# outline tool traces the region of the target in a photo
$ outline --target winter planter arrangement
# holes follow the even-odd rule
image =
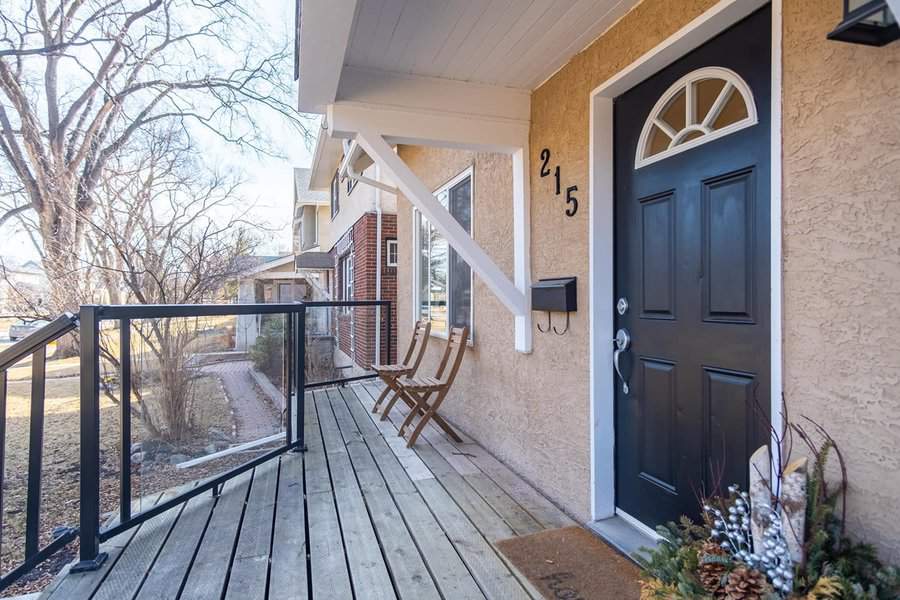
[[[845,532],[847,473],[843,459],[832,437],[812,421],[816,439],[800,424],[790,424],[779,437],[777,446],[790,449],[795,436],[809,448],[812,459],[811,470],[807,459],[771,461],[767,447],[760,448],[750,459],[750,490],[744,491],[733,485],[723,494],[703,501],[703,523],[697,524],[684,516],[678,524],[671,523],[657,530],[663,539],[655,549],[644,549],[637,558],[643,567],[641,599],[752,600],[895,600],[900,598],[900,568],[881,564],[872,545],[851,541]],[[832,455],[838,459],[840,477],[838,486],[828,483],[825,470]]]

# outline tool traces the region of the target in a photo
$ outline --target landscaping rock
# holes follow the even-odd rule
[[[230,442],[232,437],[220,429],[212,427],[208,429],[208,437],[210,441],[215,442],[215,441]]]
[[[183,454],[174,454],[169,457],[168,462],[172,465],[176,465],[180,463],[185,462],[191,459],[191,457],[187,455]]]
[[[148,459],[162,460],[167,456],[175,452],[175,448],[170,444],[162,440],[145,440],[142,444],[141,449],[147,456]]]

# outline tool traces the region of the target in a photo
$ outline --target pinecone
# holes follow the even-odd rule
[[[762,600],[771,589],[764,575],[758,571],[745,566],[741,566],[730,572],[725,588],[725,600]]]
[[[704,558],[708,556],[719,557],[723,557],[727,556],[727,552],[718,544],[714,541],[708,540],[701,547],[699,554],[700,561],[699,570],[699,577],[703,588],[718,600],[723,599],[725,595],[725,590],[723,584],[723,576],[727,573],[728,568],[724,563],[716,561],[709,561]]]

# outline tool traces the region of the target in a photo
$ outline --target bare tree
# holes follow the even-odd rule
[[[290,84],[285,63],[291,56],[286,47],[271,51],[255,41],[258,34],[242,0],[0,0],[0,153],[5,159],[0,166],[16,184],[17,191],[0,204],[0,223],[32,213],[43,255],[43,264],[52,285],[50,303],[55,311],[74,309],[84,277],[85,262],[81,260],[88,229],[102,193],[110,192],[104,180],[107,167],[129,163],[125,157],[140,153],[145,133],[159,126],[179,128],[187,138],[204,128],[228,141],[261,152],[268,146],[254,117],[255,107],[266,107],[284,114],[306,140],[310,134],[289,103]],[[189,275],[179,272],[179,284],[152,292],[172,301],[181,294],[197,292]],[[141,281],[131,293],[149,293]],[[103,210],[128,212],[129,207],[107,207]],[[176,241],[167,248],[175,252]],[[147,224],[129,224],[137,229]]]
[[[187,137],[177,129],[157,129],[143,134],[142,152],[120,156],[109,164],[100,181],[97,207],[86,231],[87,257],[82,262],[91,276],[95,290],[102,290],[108,302],[151,304],[191,304],[222,300],[223,289],[241,272],[241,258],[251,252],[255,242],[251,227],[244,222],[243,213],[235,213],[236,191],[239,181],[203,167]],[[200,319],[148,319],[134,324],[141,346],[149,354],[134,361],[136,412],[151,435],[175,441],[182,440],[191,432],[192,385],[198,374],[195,353],[202,351],[201,334],[210,324]],[[105,363],[117,369],[120,360],[112,336],[105,336],[101,348]],[[104,387],[111,399],[116,400],[111,388]]]

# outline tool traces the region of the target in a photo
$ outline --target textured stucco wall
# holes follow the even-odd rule
[[[476,276],[474,289],[475,339],[444,411],[456,423],[575,517],[586,522],[590,517],[590,471],[588,305],[588,98],[591,90],[713,4],[712,0],[681,0],[677,3],[660,0],[646,0],[534,93],[532,101],[531,161],[532,183],[532,277],[578,276],[578,312],[572,314],[570,331],[564,336],[534,332],[534,352],[526,356],[515,352],[513,317]],[[474,237],[509,276],[513,270],[511,164],[507,157],[430,148],[401,147],[400,154],[429,187],[435,188],[475,162]],[[403,198],[398,204],[398,232],[402,256],[398,280],[401,345],[409,338],[413,316],[411,301],[411,208]],[[553,151],[551,165],[561,164],[563,186],[578,185],[580,207],[574,218],[566,217],[563,197],[554,196],[552,178],[537,178],[540,148],[547,146]],[[443,341],[433,339],[423,370],[427,374],[436,364]]]
[[[900,294],[900,42],[877,49],[825,41],[825,34],[840,20],[840,0],[784,0],[784,276],[785,394],[792,416],[807,415],[826,426],[844,449],[851,475],[850,531],[877,544],[889,560],[900,558],[900,420],[900,321],[893,316]],[[711,0],[645,0],[532,94],[531,144],[532,278],[572,275],[579,277],[579,311],[572,315],[571,332],[562,337],[535,332],[534,353],[526,356],[513,352],[513,318],[476,277],[475,306],[476,341],[445,412],[458,424],[577,518],[589,519],[588,270],[588,137],[590,91],[715,3]],[[507,159],[454,151],[404,147],[401,154],[432,188],[476,161],[475,237],[508,274],[512,271],[510,182]],[[408,202],[398,204],[401,265],[399,276],[400,340],[408,339],[411,321],[411,216]],[[554,153],[550,165],[561,164],[563,185],[578,185],[580,208],[574,219],[564,216],[564,200],[553,195],[553,178],[539,179],[539,151],[545,146]],[[441,343],[430,348],[431,369]]]
[[[786,0],[784,9],[783,248],[785,397],[792,415],[808,415],[829,429],[844,452],[850,476],[849,531],[859,538],[876,541],[887,558],[900,563],[900,394],[900,320],[896,317],[900,298],[900,41],[879,49],[826,41],[825,36],[841,18],[840,0]]]

